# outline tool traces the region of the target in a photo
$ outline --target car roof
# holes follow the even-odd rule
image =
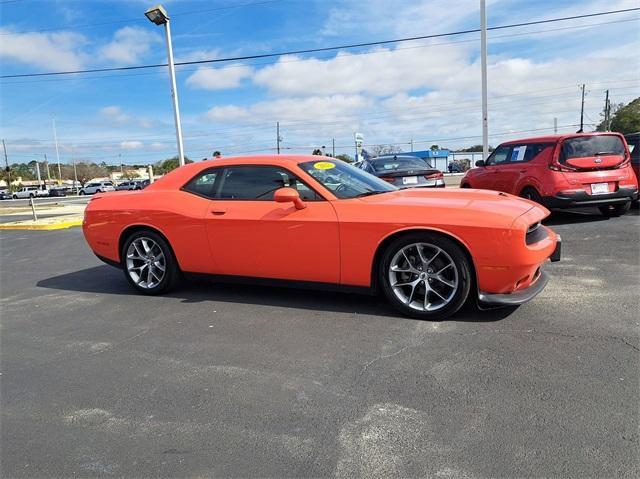
[[[581,133],[559,134],[549,135],[534,137],[523,138],[519,139],[511,140],[502,143],[499,145],[509,145],[522,143],[529,142],[533,143],[536,142],[552,142],[554,143],[566,139],[571,138],[582,137],[595,136],[612,135],[621,136],[621,134],[616,132],[591,132],[589,133]]]
[[[247,155],[231,157],[224,157],[196,162],[190,163],[176,169],[156,180],[148,186],[151,190],[169,188],[179,188],[194,176],[207,169],[216,167],[248,165],[257,165],[264,164],[291,168],[297,166],[298,164],[313,161],[317,162],[324,161],[344,162],[342,160],[331,157],[315,155],[272,155]]]

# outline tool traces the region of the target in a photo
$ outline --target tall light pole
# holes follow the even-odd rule
[[[486,13],[486,9],[485,0],[480,0],[481,28],[481,65],[482,87],[482,123],[483,145],[483,160],[486,160],[488,156],[488,122],[487,89],[487,36]]]
[[[56,151],[56,155],[58,172],[58,178],[60,184],[62,180],[61,175],[61,170],[59,152],[56,127],[55,118],[52,119],[54,138]]]
[[[170,71],[171,92],[173,104],[176,133],[178,149],[178,155],[179,165],[182,166],[185,164],[183,142],[177,91],[171,38],[169,17],[166,11],[162,5],[158,5],[149,9],[145,12],[145,16],[152,22],[157,25],[164,25],[167,46],[169,73]]]

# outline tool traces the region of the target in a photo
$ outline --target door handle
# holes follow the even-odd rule
[[[224,215],[226,212],[226,210],[222,209],[213,209],[215,210],[211,210],[211,212],[212,214],[217,216]]]

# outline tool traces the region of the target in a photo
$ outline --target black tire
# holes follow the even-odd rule
[[[84,190],[80,190],[78,194],[80,196],[84,196],[85,194]]]
[[[429,232],[417,232],[404,235],[391,242],[385,250],[381,259],[378,272],[378,280],[381,289],[391,305],[404,315],[418,319],[435,321],[443,319],[454,314],[461,308],[468,298],[471,290],[472,281],[472,269],[467,254],[455,241],[441,234]],[[417,243],[422,243],[435,246],[445,252],[444,258],[447,262],[451,261],[456,268],[457,278],[457,287],[451,290],[449,301],[440,308],[433,311],[421,310],[411,306],[397,296],[391,284],[390,273],[391,263],[395,256],[404,248]],[[422,280],[423,286],[418,284],[417,288],[423,288],[427,285],[426,280]]]
[[[462,188],[466,188],[468,189],[472,187],[470,185],[465,183],[466,184],[462,184],[461,187]]]
[[[99,189],[97,189],[94,193],[95,194],[103,192]]]
[[[169,245],[164,238],[155,232],[150,230],[138,230],[129,236],[124,243],[121,252],[121,265],[126,278],[130,285],[138,292],[147,295],[157,295],[165,293],[171,290],[175,285],[180,276],[180,272],[173,253]],[[146,238],[156,243],[164,256],[165,262],[165,268],[164,275],[161,280],[155,285],[151,287],[145,287],[135,281],[128,269],[127,264],[127,252],[130,246],[133,242],[142,238]]]
[[[18,196],[14,194],[12,197],[14,199],[18,199]]]
[[[631,206],[631,201],[628,201],[622,204],[602,206],[599,207],[599,209],[604,216],[609,217],[618,217],[623,215],[627,213]]]
[[[520,197],[530,200],[542,205],[543,201],[542,197],[535,188],[531,187],[525,187],[520,194]]]

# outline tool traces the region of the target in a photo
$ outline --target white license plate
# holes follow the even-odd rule
[[[418,179],[417,176],[407,176],[409,177],[404,177],[402,178],[403,182],[403,185],[413,184],[417,184],[418,183]]]
[[[609,193],[608,183],[594,183],[596,184],[591,184],[591,190],[592,194],[596,195],[599,194],[605,194]]]

